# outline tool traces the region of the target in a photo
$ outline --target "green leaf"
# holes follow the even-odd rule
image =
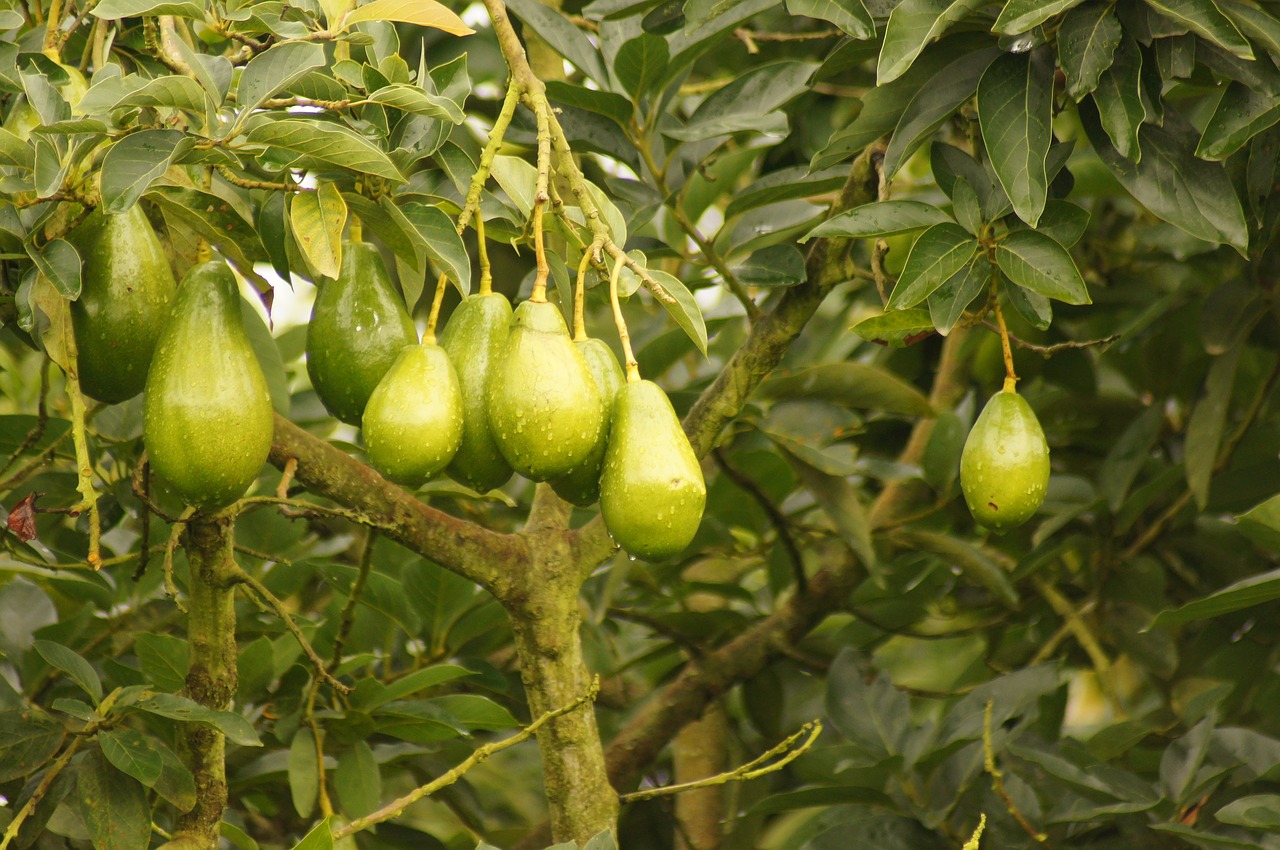
[[[784,0],[788,14],[825,20],[833,24],[855,39],[867,40],[875,37],[875,26],[870,14],[864,4],[863,0]]]
[[[221,711],[207,708],[187,698],[175,695],[154,693],[145,695],[123,707],[130,707],[154,715],[185,722],[199,723],[219,730],[231,741],[242,746],[262,746],[257,733],[244,717],[231,711]]]
[[[358,741],[339,758],[333,781],[343,814],[353,819],[374,812],[381,804],[381,775],[373,753],[365,741]]]
[[[140,130],[117,141],[108,149],[103,161],[101,175],[101,192],[104,210],[109,213],[122,213],[128,210],[168,168],[173,162],[188,151],[194,144],[194,140],[177,130]]]
[[[1074,246],[1083,236],[1087,229],[1091,216],[1087,210],[1071,202],[1059,200],[1049,200],[1036,228],[1037,232],[1048,236],[1067,249]]]
[[[1225,89],[1201,136],[1196,152],[1198,158],[1213,160],[1222,160],[1239,150],[1252,138],[1280,121],[1280,102],[1273,95],[1256,90],[1237,81],[1232,81]]]
[[[935,331],[930,311],[921,309],[909,309],[893,311],[863,320],[852,328],[852,332],[870,341],[897,347],[903,347],[931,334]]]
[[[761,384],[756,393],[763,399],[820,399],[849,407],[883,412],[908,417],[930,417],[936,413],[924,394],[912,384],[882,367],[850,360],[837,363],[822,364],[795,370],[779,371]],[[886,314],[885,318],[923,311],[902,311]]]
[[[536,189],[537,169],[532,165],[519,157],[503,155],[499,155],[494,158],[491,173],[498,184],[511,200],[520,214],[526,218],[531,214]]]
[[[1177,608],[1161,611],[1152,623],[1152,627],[1174,625],[1204,619],[1208,619],[1280,599],[1280,570],[1272,570],[1239,581],[1206,596]]]
[[[566,105],[607,117],[624,129],[628,128],[635,110],[634,106],[628,98],[614,92],[599,91],[557,80],[548,80],[546,84],[548,98],[554,103]]]
[[[977,109],[983,136],[996,175],[1020,219],[1035,227],[1043,211],[1048,192],[1046,162],[1052,137],[1053,83],[1054,66],[1051,56],[1041,49],[1027,54],[1002,54],[984,73],[977,89]]]
[[[474,30],[469,27],[449,8],[433,0],[375,0],[358,8],[343,19],[343,27],[347,28],[368,21],[387,21],[412,24],[417,26],[438,29],[453,35],[462,36],[473,34]]]
[[[941,69],[933,79],[911,98],[896,125],[884,156],[882,169],[887,178],[894,176],[920,146],[931,139],[940,126],[953,115],[956,109],[973,95],[985,71],[1001,53],[998,49],[988,48],[965,53],[958,59]]]
[[[1215,819],[1223,823],[1271,831],[1280,830],[1280,796],[1269,794],[1258,794],[1240,798],[1217,810],[1214,815]]]
[[[879,761],[901,753],[911,728],[910,709],[907,695],[893,686],[887,675],[882,673],[868,682],[858,662],[858,652],[846,646],[835,658],[828,673],[826,700],[826,711],[836,729],[858,749]]]
[[[331,825],[331,818],[326,818],[313,827],[296,846],[292,850],[334,850],[334,842]]]
[[[249,132],[247,139],[250,144],[273,146],[297,153],[324,163],[402,182],[404,177],[383,151],[364,138],[346,127],[328,121],[295,118],[261,122]]]
[[[1125,189],[1154,214],[1194,236],[1210,242],[1230,244],[1243,252],[1248,246],[1248,233],[1241,204],[1229,177],[1221,164],[1205,162],[1194,157],[1196,131],[1177,113],[1167,109],[1163,127],[1144,126],[1141,131],[1141,145],[1145,154],[1138,164],[1124,157],[1108,143],[1088,109],[1081,109],[1083,124],[1097,153]]]
[[[1010,0],[1003,8],[993,27],[993,31],[1009,35],[1014,35],[1030,31],[1051,18],[1079,4],[1082,0]]]
[[[81,274],[81,258],[74,245],[61,238],[53,240],[40,249],[29,243],[26,245],[28,253],[42,274],[52,282],[58,293],[69,300],[75,300],[79,297],[82,285]]]
[[[928,44],[936,40],[951,26],[985,4],[985,0],[904,0],[892,9],[886,28],[877,66],[877,85],[883,85],[903,75]]]
[[[150,737],[130,729],[99,731],[98,741],[104,755],[116,768],[149,787],[155,784],[163,771],[163,758]]]
[[[951,221],[951,217],[933,205],[917,201],[889,200],[866,204],[836,215],[820,224],[803,237],[801,242],[818,237],[841,237],[860,238],[886,236],[912,232]]]
[[[912,247],[901,274],[887,305],[888,310],[914,306],[923,301],[950,278],[970,263],[981,247],[979,242],[959,225],[951,222],[932,225],[920,235]]]
[[[323,276],[336,279],[342,262],[342,238],[348,215],[348,210],[336,183],[324,182],[313,192],[303,192],[295,194],[290,203],[290,223],[298,246],[316,271]]]
[[[300,817],[308,818],[316,805],[319,786],[318,758],[314,734],[308,726],[303,725],[299,727],[293,736],[288,755],[287,768],[288,781],[292,800],[295,810]]]
[[[984,256],[979,256],[942,284],[928,299],[929,312],[935,328],[944,336],[950,333],[968,306],[974,302],[987,287],[991,279],[992,271],[990,264]]]
[[[1132,484],[1148,457],[1162,427],[1164,416],[1161,408],[1153,406],[1147,409],[1128,426],[1111,447],[1098,472],[1099,489],[1106,499],[1111,510],[1116,513],[1123,504]]]
[[[1019,602],[1019,595],[1008,575],[995,561],[979,548],[963,540],[943,534],[909,529],[900,529],[894,533],[894,539],[913,549],[932,553],[941,557],[945,563],[958,569],[972,581],[990,591],[1002,604],[1011,609],[1016,609]]]
[[[34,151],[31,145],[6,129],[0,129],[0,167],[14,167],[29,170],[34,169]]]
[[[50,666],[63,672],[83,690],[93,698],[95,705],[102,701],[103,693],[102,685],[97,673],[85,659],[70,649],[59,644],[45,640],[35,640],[32,646]]]
[[[960,181],[967,183],[976,193],[980,204],[982,221],[993,221],[1008,214],[1012,207],[1003,189],[988,166],[978,163],[972,156],[949,144],[934,142],[930,150],[930,168],[940,189],[955,202]]]
[[[198,236],[203,237],[242,270],[252,269],[254,263],[270,261],[254,226],[244,220],[234,208],[223,198],[200,190],[160,184],[147,192],[146,197],[160,206],[166,216],[179,222]]]
[[[143,786],[130,776],[123,775],[107,761],[101,752],[89,752],[76,773],[76,788],[79,813],[96,850],[137,850],[148,846],[151,833],[151,812]]]
[[[264,102],[308,75],[315,69],[324,67],[326,63],[324,48],[319,44],[308,42],[294,42],[276,45],[254,56],[245,66],[241,73],[236,93],[237,110],[242,112],[251,111],[261,106]]]
[[[1045,297],[1077,305],[1092,303],[1084,281],[1069,253],[1058,243],[1048,236],[1033,230],[1021,230],[1010,233],[996,245],[996,260],[1001,270],[1016,284]]]
[[[1122,29],[1115,12],[1115,4],[1103,0],[1091,0],[1073,9],[1064,18],[1058,31],[1059,62],[1066,78],[1068,91],[1077,102],[1097,87],[1100,77],[1111,65],[1115,51],[1121,40]]]
[[[617,53],[613,63],[613,72],[626,91],[637,99],[646,95],[662,80],[670,60],[669,46],[665,38],[646,32],[624,43]]]
[[[61,724],[44,715],[24,710],[0,711],[0,782],[8,782],[28,776],[34,773],[56,755],[65,737],[65,731]]]
[[[423,204],[406,204],[403,209],[404,214],[418,232],[425,247],[426,253],[438,270],[447,275],[452,283],[464,297],[471,291],[471,269],[469,256],[452,220],[440,208]]]
[[[157,794],[181,812],[189,811],[194,807],[197,801],[194,778],[191,772],[178,758],[169,746],[155,739],[151,739],[150,743],[160,753],[162,761],[162,770],[153,787]]]
[[[817,67],[814,62],[784,61],[769,64],[749,70],[712,94],[701,103],[683,126],[663,130],[664,135],[684,141],[701,141],[728,134],[747,131],[766,132],[785,128],[787,117],[779,111],[781,107],[808,90],[809,81]]]
[[[1124,37],[1113,52],[1112,63],[1100,76],[1092,96],[1102,125],[1114,148],[1124,157],[1139,162],[1142,152],[1139,142],[1139,131],[1147,116],[1142,93],[1142,53],[1134,41]]]
[[[748,286],[771,287],[782,287],[793,286],[804,282],[807,278],[804,254],[793,244],[788,243],[768,247],[752,253],[745,262],[734,267],[734,272],[740,282]]]
[[[861,562],[864,568],[873,569],[877,562],[866,511],[856,491],[845,477],[827,474],[784,449],[787,460],[803,485],[813,495],[814,499],[834,526],[838,535]]]
[[[173,108],[201,115],[206,111],[207,105],[206,93],[199,83],[190,77],[173,75],[156,78],[148,81],[140,87],[123,95],[110,106],[111,110],[134,107],[139,108]]]
[[[964,423],[954,412],[946,411],[937,418],[929,434],[921,464],[922,478],[941,495],[949,494],[958,476],[963,448],[968,432]]]
[[[707,352],[708,337],[705,322],[696,300],[687,287],[678,279],[664,271],[649,269],[649,273],[674,299],[670,302],[663,300],[658,301],[685,332],[705,356]]]
[[[1237,517],[1240,530],[1257,544],[1280,553],[1280,495],[1277,495],[1256,506],[1247,512]]]
[[[204,4],[197,2],[173,2],[173,0],[103,0],[92,8],[91,12],[95,17],[105,20],[148,16],[171,15],[202,20],[206,13]]]
[[[541,36],[562,56],[604,88],[609,84],[609,77],[598,50],[582,32],[559,11],[536,0],[508,0],[506,5],[527,25]]]
[[[1216,5],[1232,18],[1240,30],[1258,42],[1274,55],[1280,53],[1280,18],[1251,3],[1238,0],[1219,0]]]
[[[1228,17],[1221,12],[1212,0],[1146,0],[1147,4],[1161,13],[1186,26],[1203,37],[1247,61],[1254,59],[1253,48]]]
[[[424,115],[458,124],[464,120],[465,114],[460,105],[451,99],[428,92],[417,86],[405,84],[393,84],[379,89],[368,96],[367,102],[386,106],[406,112]]]
[[[448,719],[470,730],[498,731],[519,726],[519,722],[503,707],[489,698],[473,694],[451,694],[426,701],[431,707],[442,710]]]
[[[1203,509],[1208,501],[1210,485],[1221,444],[1243,345],[1236,344],[1214,359],[1206,377],[1204,395],[1192,411],[1188,421],[1185,442],[1185,468],[1188,485],[1199,507]]]

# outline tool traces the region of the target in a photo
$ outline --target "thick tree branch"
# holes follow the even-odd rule
[[[448,569],[479,584],[501,601],[512,595],[512,577],[519,575],[528,559],[527,543],[520,536],[498,533],[434,509],[337,448],[277,415],[275,419],[275,435],[269,461],[282,470],[291,459],[296,461],[295,479],[305,485],[310,492],[332,499],[354,510],[370,527]]]

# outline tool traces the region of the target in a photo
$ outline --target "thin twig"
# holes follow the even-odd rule
[[[985,706],[984,712],[983,735],[984,764],[985,770],[992,778],[993,788],[1017,823],[1033,840],[1047,847],[1051,847],[1046,834],[1035,829],[1017,805],[1006,789],[1003,782],[1003,772],[996,766],[992,727],[993,701],[988,700]],[[980,838],[985,822],[985,814],[971,842],[976,847],[976,841]]]
[[[788,554],[797,591],[803,593],[807,592],[808,579],[804,569],[803,558],[792,534],[786,517],[754,480],[730,464],[723,451],[718,447],[712,450],[712,455],[717,464],[729,479],[754,499],[764,512],[774,527],[781,543]]]
[[[1047,345],[1033,343],[1019,338],[1009,333],[1009,340],[1012,345],[1018,348],[1038,353],[1047,358],[1062,351],[1080,349],[1109,344],[1121,338],[1121,334],[1114,334],[1101,338],[1077,341],[1068,341]],[[997,325],[989,322],[981,323],[989,329],[998,333],[999,329]]]
[[[54,781],[87,739],[83,736],[77,736],[62,754],[49,768],[29,799],[17,813],[6,829],[0,844],[0,850],[7,850],[11,842],[18,834],[23,822],[33,814],[35,809],[45,796]]]
[[[326,670],[333,672],[341,661],[346,640],[354,624],[356,609],[371,570],[373,553],[378,535],[376,530],[369,528],[361,555],[359,573],[339,617],[339,627],[335,637],[330,661]]]

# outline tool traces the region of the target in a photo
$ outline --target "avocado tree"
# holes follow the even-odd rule
[[[643,848],[1280,847],[1277,608],[1280,591],[1280,334],[1277,275],[1280,13],[1256,0],[599,0],[583,3],[306,0],[14,0],[0,6],[1,496],[9,510],[0,583],[0,847],[148,848],[579,846]]]

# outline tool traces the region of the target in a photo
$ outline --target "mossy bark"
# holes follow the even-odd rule
[[[188,626],[190,669],[186,681],[186,695],[202,705],[215,710],[230,710],[237,685],[236,625],[234,607],[234,573],[232,520],[225,517],[198,517],[189,524],[183,540],[189,563]],[[189,850],[218,850],[220,827],[228,796],[225,767],[225,738],[220,732],[204,724],[187,723],[181,733],[184,753],[195,779],[197,804],[179,820],[178,836]]]

